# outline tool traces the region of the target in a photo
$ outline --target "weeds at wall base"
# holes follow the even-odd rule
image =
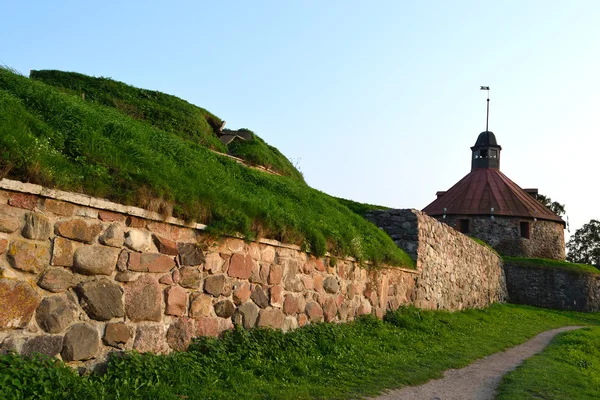
[[[99,399],[109,397],[119,399],[140,398],[191,399],[262,398],[285,399],[331,398],[336,399],[377,394],[381,389],[420,383],[439,376],[445,369],[462,367],[471,361],[520,343],[542,331],[565,325],[600,323],[600,315],[557,311],[510,305],[494,305],[486,309],[457,312],[425,311],[408,306],[388,313],[383,321],[367,315],[347,324],[312,324],[289,333],[266,329],[228,331],[222,338],[199,338],[188,351],[165,356],[133,353],[111,357],[105,373],[79,377],[76,372],[58,363],[45,359],[6,355],[0,357],[0,397],[11,399],[32,397],[48,398]]]

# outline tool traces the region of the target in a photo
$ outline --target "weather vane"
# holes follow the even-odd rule
[[[486,132],[488,131],[489,113],[489,107],[490,97],[489,99],[490,87],[488,86],[480,86],[480,90],[483,90],[487,91],[487,106],[486,125]]]

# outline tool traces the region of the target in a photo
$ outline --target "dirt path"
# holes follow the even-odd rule
[[[500,383],[503,375],[519,366],[524,360],[543,350],[550,342],[555,335],[561,332],[584,328],[581,326],[570,326],[547,331],[522,344],[479,360],[461,369],[445,370],[443,378],[430,381],[420,386],[407,387],[390,391],[379,397],[375,400],[390,400],[394,399],[409,400],[494,400],[496,390]]]

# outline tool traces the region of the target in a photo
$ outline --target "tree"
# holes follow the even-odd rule
[[[565,205],[552,200],[551,198],[540,194],[538,194],[536,198],[537,200],[556,214],[560,217],[562,217],[565,213]]]
[[[590,222],[584,225],[576,231],[567,244],[568,253],[567,256],[567,260],[571,262],[600,266],[600,221],[592,219]]]

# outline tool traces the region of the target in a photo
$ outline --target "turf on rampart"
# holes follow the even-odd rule
[[[412,261],[386,234],[329,195],[313,189],[299,179],[272,175],[245,167],[228,158],[214,153],[197,137],[188,137],[180,131],[168,131],[123,113],[114,107],[82,99],[80,94],[65,92],[39,81],[29,79],[3,67],[0,71],[0,178],[7,177],[105,198],[125,204],[139,206],[183,218],[207,224],[210,232],[217,234],[242,234],[249,238],[266,237],[301,245],[318,256],[330,251],[339,256],[350,255],[358,259],[397,265],[412,266]]]

